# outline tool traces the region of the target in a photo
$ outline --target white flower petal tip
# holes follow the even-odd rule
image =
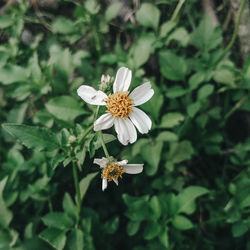
[[[131,82],[132,76],[132,71],[125,67],[121,67],[117,72],[113,87],[113,91],[114,93],[120,91],[127,91],[129,88]]]
[[[121,118],[117,118],[116,120],[115,118],[114,124],[116,132],[118,135],[118,140],[125,146],[129,144],[127,143],[134,143],[137,139],[137,133],[135,128],[132,122],[127,118],[123,119]]]
[[[93,87],[85,85],[81,85],[77,90],[77,93],[83,100],[89,104],[94,105],[106,105],[105,101],[104,101],[107,97],[107,95],[103,92],[99,90],[98,91],[93,88]]]
[[[108,129],[112,127],[114,123],[114,117],[110,114],[105,114],[103,115],[97,119],[94,123],[94,131],[96,131]]]
[[[109,162],[107,158],[103,157],[101,159],[99,158],[95,158],[93,162],[95,164],[99,165],[101,168],[105,168],[108,163]]]
[[[108,183],[107,179],[103,178],[102,181],[102,191],[103,191],[107,188],[108,184]]]
[[[128,164],[123,166],[125,173],[130,174],[138,174],[142,172],[143,170],[143,165],[145,164]]]
[[[133,90],[129,96],[129,97],[133,99],[134,105],[135,106],[137,106],[143,104],[149,100],[151,99],[154,94],[154,89],[153,91],[152,86],[150,82],[147,82],[137,87]]]
[[[152,122],[148,116],[141,110],[135,107],[134,106],[133,110],[129,116],[129,117],[140,133],[143,134],[148,133],[152,126]]]

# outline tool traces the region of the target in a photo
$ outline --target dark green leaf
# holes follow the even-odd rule
[[[22,125],[9,123],[4,123],[6,124],[2,124],[2,127],[13,136],[20,140],[23,144],[29,148],[32,148],[37,150],[41,150],[46,148],[49,150],[54,150],[60,147],[59,146],[59,145],[56,135],[46,128],[42,128],[33,126]]]
[[[173,226],[178,229],[181,230],[187,230],[192,228],[193,226],[192,222],[187,218],[184,216],[181,215],[177,215],[173,218],[172,222]]]

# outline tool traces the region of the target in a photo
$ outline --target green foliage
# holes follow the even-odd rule
[[[142,0],[139,6],[123,1],[110,4],[106,1],[93,0],[81,1],[58,1],[55,9],[45,8],[38,3],[20,0],[17,4],[6,9],[0,17],[0,114],[1,121],[0,152],[0,250],[16,250],[53,249],[61,250],[128,249],[141,250],[170,249],[202,249],[206,250],[229,249],[250,249],[249,233],[250,229],[250,156],[249,121],[250,59],[241,62],[238,45],[234,46],[224,57],[223,50],[232,37],[232,27],[222,31],[221,27],[214,28],[209,16],[201,14],[199,0],[186,1],[178,11],[180,1],[174,0],[149,2]],[[132,176],[124,174],[118,186],[109,181],[107,190],[103,193],[100,167],[92,163],[94,158],[104,157],[101,135],[93,130],[93,121],[106,111],[103,107],[96,111],[96,107],[86,104],[77,95],[76,90],[81,84],[91,85],[97,90],[103,73],[115,77],[116,70],[124,65],[133,71],[130,91],[142,83],[150,81],[155,95],[141,107],[152,121],[152,127],[147,135],[138,134],[138,139],[134,144],[123,147],[117,141],[113,128],[105,131],[102,137],[110,155],[134,163],[143,163],[143,173]],[[225,19],[229,8],[227,4],[218,13],[220,21]],[[178,10],[177,17],[173,18],[173,13]]]

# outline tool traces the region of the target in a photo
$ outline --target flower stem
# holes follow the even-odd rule
[[[81,201],[80,188],[78,178],[77,169],[76,162],[74,161],[72,161],[73,167],[73,176],[75,188],[76,194],[77,211],[78,213],[78,222],[80,218],[81,206]]]
[[[79,140],[79,144],[82,144],[87,135],[90,133],[94,126],[94,124],[93,124],[87,128],[82,135]]]
[[[94,122],[96,120],[98,115],[100,106],[97,106],[94,116]]]
[[[244,8],[246,1],[247,0],[242,0],[239,11],[236,24],[235,27],[234,32],[232,36],[232,38],[230,42],[225,49],[221,57],[221,59],[224,58],[224,57],[231,48],[233,45],[236,39],[238,32],[241,18]]]
[[[104,151],[106,158],[110,158],[108,151],[104,142],[103,134],[102,131],[99,131],[100,140],[101,140],[102,147]]]
[[[175,20],[177,17],[185,1],[186,0],[180,0],[177,5],[172,16],[170,20],[172,21],[176,21]]]

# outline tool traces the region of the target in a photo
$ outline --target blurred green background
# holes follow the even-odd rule
[[[0,115],[1,123],[23,124],[37,127],[23,127],[23,132],[1,128],[0,145],[0,250],[45,250],[118,249],[153,250],[168,249],[185,250],[250,249],[250,98],[249,94],[250,84],[250,28],[249,1],[210,1],[186,0],[124,1],[109,0],[63,1],[43,0],[20,1],[0,1]],[[119,159],[128,159],[130,163],[144,163],[144,173],[134,176],[125,174],[118,187],[111,182],[106,191],[102,193],[99,167],[93,164],[93,158],[105,156],[93,131],[83,144],[71,146],[69,136],[79,136],[93,121],[95,107],[86,104],[77,95],[76,90],[80,85],[85,84],[98,88],[102,74],[108,74],[115,77],[116,72],[123,65],[132,70],[132,89],[144,82],[151,81],[155,92],[153,98],[141,107],[152,118],[153,126],[148,135],[138,135],[138,139],[134,144],[124,147],[110,135],[105,136],[110,154]],[[76,224],[75,190],[72,173],[72,158],[54,147],[52,138],[46,136],[53,132],[61,139],[61,145],[73,147],[77,161],[83,199],[81,216]],[[238,11],[245,2],[237,39],[232,41]],[[35,132],[45,136],[40,140],[29,141],[29,133]],[[105,132],[115,132],[111,129]]]

